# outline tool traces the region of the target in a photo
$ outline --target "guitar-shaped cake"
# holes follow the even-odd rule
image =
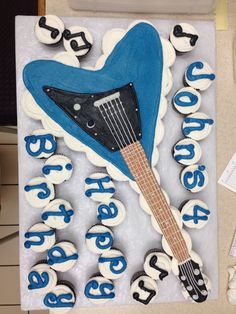
[[[155,144],[155,134],[161,98],[163,84],[163,56],[162,45],[159,35],[152,25],[142,22],[133,26],[118,43],[108,57],[102,69],[95,71],[71,67],[52,61],[35,61],[27,65],[24,70],[24,82],[36,102],[47,116],[58,124],[66,134],[70,135],[94,151],[102,158],[115,167],[129,179],[135,181],[153,214],[173,254],[179,264],[179,277],[192,299],[196,302],[202,302],[206,300],[208,294],[199,265],[192,260],[182,234],[151,167],[152,157]]]

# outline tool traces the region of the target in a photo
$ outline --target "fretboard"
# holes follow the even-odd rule
[[[127,146],[121,150],[122,155],[134,178],[141,191],[157,222],[164,236],[172,251],[174,256],[179,262],[183,262],[190,258],[186,244],[179,227],[177,223],[162,191],[151,168],[150,167],[144,150],[142,146],[139,141]]]

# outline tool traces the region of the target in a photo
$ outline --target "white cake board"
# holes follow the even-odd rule
[[[201,230],[188,230],[192,238],[193,248],[202,258],[204,265],[204,271],[210,278],[212,282],[212,292],[209,298],[216,299],[218,294],[218,268],[217,233],[216,178],[216,147],[215,126],[209,137],[201,143],[203,154],[201,162],[206,165],[209,175],[209,183],[206,189],[197,195],[193,195],[182,187],[179,180],[179,175],[182,167],[175,162],[172,157],[172,147],[182,137],[181,126],[183,119],[180,114],[174,111],[171,104],[171,99],[175,91],[182,87],[183,74],[187,66],[192,62],[198,60],[207,60],[215,69],[215,30],[213,21],[190,21],[197,29],[200,35],[197,47],[192,52],[178,57],[172,69],[174,81],[174,86],[168,97],[169,103],[167,114],[164,119],[165,129],[164,139],[159,147],[160,157],[157,168],[160,174],[162,185],[169,195],[173,206],[178,208],[184,200],[192,198],[200,198],[208,204],[212,214],[209,222],[206,227]],[[40,122],[30,119],[23,111],[21,105],[21,98],[25,89],[22,79],[22,71],[25,64],[36,59],[51,59],[55,54],[63,49],[62,45],[58,47],[49,47],[39,44],[34,35],[34,26],[38,17],[29,17],[17,16],[16,21],[16,62],[17,84],[19,169],[20,221],[20,263],[21,285],[21,307],[26,310],[43,309],[42,297],[35,297],[35,293],[27,291],[27,276],[31,266],[40,260],[45,259],[46,254],[34,253],[24,248],[24,234],[29,227],[40,220],[41,210],[31,208],[27,203],[24,197],[24,185],[33,177],[40,175],[43,161],[35,159],[27,155],[24,143],[24,137],[36,129],[42,127]],[[73,204],[75,211],[75,220],[66,230],[57,232],[57,240],[70,240],[76,244],[79,250],[79,263],[67,273],[59,274],[59,278],[71,281],[75,287],[77,298],[76,307],[94,306],[91,302],[85,298],[83,291],[87,279],[98,270],[97,265],[98,256],[89,252],[85,245],[85,233],[90,226],[97,223],[96,214],[96,204],[84,196],[84,179],[93,172],[105,171],[91,165],[83,153],[70,151],[64,144],[62,140],[58,138],[58,152],[70,157],[74,165],[74,175],[68,182],[56,187],[56,196],[68,200]],[[137,271],[142,270],[144,254],[151,248],[161,248],[160,235],[154,231],[149,217],[140,207],[138,201],[138,195],[129,187],[128,183],[114,182],[117,190],[115,197],[120,199],[127,207],[127,217],[123,224],[113,229],[115,237],[114,246],[121,249],[127,258],[128,264],[127,270],[124,276],[115,282],[116,298],[104,306],[136,303],[130,298],[129,290],[131,277]],[[103,18],[72,18],[62,18],[67,26],[78,25],[87,27],[93,34],[95,43],[89,56],[82,62],[82,66],[95,65],[97,59],[101,53],[101,39],[105,32],[112,28],[127,28],[131,21],[127,19]],[[152,302],[157,303],[183,301],[178,279],[172,274],[162,282],[158,282],[159,294]],[[202,94],[202,111],[215,119],[215,82],[213,86]],[[170,20],[151,20],[163,37],[168,38],[171,28],[178,21]]]

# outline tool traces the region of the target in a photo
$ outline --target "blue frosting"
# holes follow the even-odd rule
[[[49,277],[47,272],[42,272],[41,274],[36,271],[31,271],[28,276],[29,286],[28,284],[28,289],[31,290],[44,288],[48,285],[49,281]]]
[[[198,101],[198,96],[188,91],[181,91],[183,92],[178,92],[174,97],[174,101],[177,106],[186,107],[190,107],[196,105]],[[189,99],[189,101],[184,101],[180,99],[183,97],[188,97]]]
[[[66,262],[70,260],[77,260],[78,258],[78,254],[76,253],[73,254],[68,256],[62,248],[58,246],[55,246],[48,250],[48,263],[50,266],[52,265]],[[61,254],[58,256],[59,255],[55,256],[54,254],[55,252]]]
[[[33,185],[26,185],[24,189],[26,192],[30,192],[32,190],[36,190],[34,189],[41,190],[43,191],[40,191],[37,195],[39,199],[45,199],[49,197],[51,193],[49,188],[48,187],[46,182],[42,182],[44,183]]]
[[[45,305],[46,306],[50,308],[63,308],[68,307],[72,308],[74,306],[75,302],[73,301],[73,294],[71,293],[64,293],[57,296],[57,295],[52,292],[50,292],[46,294],[43,301]],[[71,302],[67,302],[70,301],[71,300]]]
[[[96,242],[95,240],[96,246],[100,249],[106,249],[111,247],[113,243],[113,238],[110,232],[97,233],[93,233],[87,232],[85,238],[86,236],[86,239],[96,238]],[[105,244],[102,243],[105,243],[107,241],[107,240],[109,241]]]
[[[65,170],[69,170],[68,171],[73,169],[73,165],[71,163],[67,163],[69,164],[66,164],[65,168],[67,169]]]
[[[62,204],[58,206],[59,211],[45,211],[41,216],[43,220],[47,220],[49,216],[51,216],[60,217],[60,216],[64,217],[64,221],[65,223],[69,223],[71,220],[71,216],[73,216],[74,212],[72,209],[66,210],[65,205]]]
[[[103,183],[107,183],[111,182],[111,178],[108,176],[104,176],[106,177],[98,178],[99,179],[87,178],[85,179],[85,183],[89,185],[92,184],[97,184],[98,186],[98,188],[94,188],[88,189],[85,191],[85,194],[87,197],[91,197],[93,193],[109,193],[113,194],[115,193],[115,189],[112,187],[108,188],[104,187]]]
[[[188,66],[186,73],[186,76],[189,81],[194,81],[203,79],[207,79],[211,80],[211,81],[215,79],[215,74],[213,73],[210,74],[206,73],[197,74],[193,74],[193,70],[196,68],[197,69],[203,69],[204,67],[204,63],[200,61],[196,61],[198,62],[194,62]]]
[[[56,151],[57,145],[55,138],[50,134],[44,134],[42,135],[34,135],[26,136],[24,139],[26,143],[25,145],[26,149],[27,152],[30,156],[37,157],[42,153],[52,154],[53,153]],[[31,145],[33,145],[37,143],[38,142],[39,142],[39,146],[38,150],[35,151],[31,149]],[[48,144],[49,141],[51,145],[51,147],[50,148],[46,148],[46,143]]]
[[[198,205],[195,205],[193,208],[193,215],[185,214],[184,213],[183,218],[182,216],[183,221],[188,221],[193,220],[194,224],[198,224],[199,221],[207,221],[208,219],[208,215],[210,215],[210,211],[209,210],[202,207]],[[199,215],[199,211],[201,213],[203,213],[203,215]]]
[[[31,247],[32,246],[39,246],[43,244],[45,240],[45,237],[50,236],[56,235],[54,230],[47,230],[49,231],[44,231],[30,232],[30,231],[25,233],[25,238],[29,239],[33,237],[38,237],[38,242],[37,240],[31,241],[33,240],[29,240],[25,241],[24,245],[27,249]]]
[[[205,128],[206,124],[212,125],[215,122],[211,119],[206,119],[190,117],[186,117],[184,120],[185,123],[195,123],[199,125],[195,126],[187,126],[183,128],[183,134],[186,136],[190,134],[192,132],[197,131],[201,131]]]
[[[196,186],[201,187],[204,185],[205,181],[205,177],[203,171],[205,170],[205,166],[198,166],[198,169],[193,171],[186,171],[183,178],[183,183],[185,187],[189,190],[190,190],[196,187]]]
[[[114,288],[114,285],[111,283],[103,283],[99,284],[96,280],[92,280],[88,282],[85,287],[84,293],[87,298],[94,299],[112,299],[115,297],[115,293],[113,292]],[[99,294],[93,294],[92,291],[95,290],[99,290]],[[106,292],[106,290],[110,290],[112,292]]]
[[[124,257],[122,256],[118,256],[120,257],[110,257],[112,258],[106,257],[99,257],[98,261],[100,262],[98,263],[107,263],[111,264],[109,266],[111,272],[115,274],[119,274],[124,272],[127,267],[127,263]],[[119,269],[118,267],[119,265]]]
[[[104,204],[100,204],[98,207],[98,213],[97,217],[99,221],[109,219],[116,218],[118,214],[118,208],[115,204],[114,202],[110,202],[109,205]]]
[[[120,87],[132,82],[136,92],[139,105],[141,119],[142,137],[141,141],[149,161],[151,161],[154,144],[155,128],[158,115],[161,91],[163,62],[162,46],[159,35],[155,28],[148,23],[142,22],[130,29],[113,50],[107,59],[103,68],[95,71],[72,67],[55,61],[43,60],[34,61],[28,64],[24,69],[23,77],[26,88],[30,91],[36,102],[46,114],[63,128],[67,132],[93,150],[104,159],[110,162],[126,175],[132,179],[132,176],[119,151],[115,152],[111,152],[105,147],[92,138],[84,131],[60,108],[44,93],[43,86],[48,86],[73,92],[84,93],[96,93],[106,91]]]
[[[50,172],[54,170],[55,171],[59,171],[63,170],[63,167],[60,165],[45,165],[42,169],[43,174],[47,175],[51,173]]]
[[[181,154],[176,154],[174,157],[174,158],[176,161],[185,160],[189,160],[194,158],[195,154],[195,146],[192,144],[186,144],[188,145],[182,144],[184,145],[177,145],[175,146],[175,150],[179,151],[182,150],[186,150],[190,153],[188,154],[183,155]]]

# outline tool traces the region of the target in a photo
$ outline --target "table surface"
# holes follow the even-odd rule
[[[236,17],[236,0],[228,0],[229,16],[229,29],[222,31],[217,31],[216,35],[217,57],[217,65],[218,69],[217,76],[217,177],[219,177],[231,157],[235,151],[236,145],[236,112],[234,108],[236,96],[236,86],[233,77],[233,38],[235,34],[236,27],[235,23]],[[224,313],[231,314],[235,313],[235,306],[230,305],[227,301],[226,294],[228,279],[227,267],[236,263],[236,259],[228,255],[235,227],[235,208],[236,194],[227,190],[223,186],[218,186],[219,231],[219,262],[220,288],[218,300],[208,301],[200,305],[185,303],[161,304],[145,306],[139,305],[121,306],[112,308],[113,314],[133,313],[146,314],[159,313],[188,314],[213,313],[220,314]],[[1,190],[0,238],[4,237],[17,231],[18,227],[18,199],[17,156],[17,140],[15,134],[10,134],[0,133]],[[0,255],[0,277],[5,286],[1,286],[0,303],[0,314],[20,314],[27,313],[20,310],[18,244],[18,237],[9,239],[8,243],[0,243],[0,250],[5,253]],[[60,0],[60,6],[57,0],[46,0],[46,12],[63,16],[104,16],[129,17],[134,19],[141,18],[154,18],[183,19],[190,18],[187,16],[141,15],[113,13],[97,13],[73,11],[68,7],[67,0]],[[90,314],[94,313],[94,309],[81,309],[78,311],[76,310],[72,313]],[[110,308],[97,308],[96,313],[110,313]],[[46,314],[48,311],[30,311],[30,314]],[[210,16],[196,16],[196,18],[208,19]]]

